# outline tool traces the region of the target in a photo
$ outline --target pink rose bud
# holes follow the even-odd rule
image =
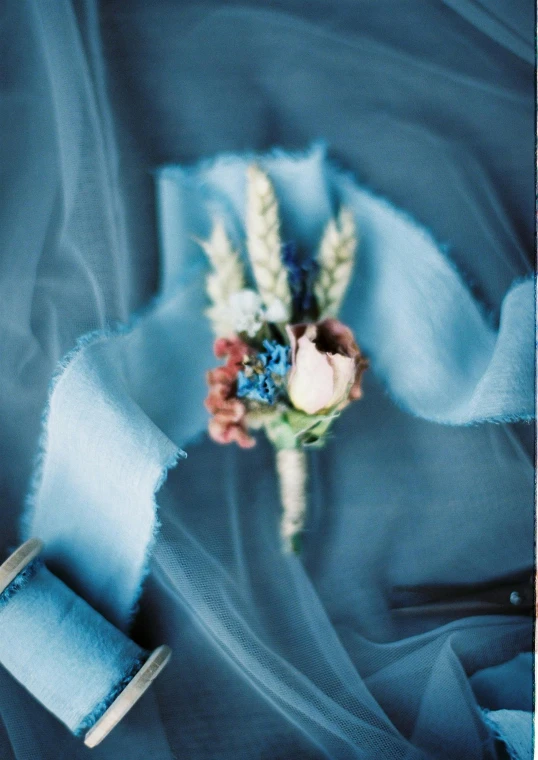
[[[336,319],[327,319],[319,323],[294,325],[287,328],[292,350],[292,366],[288,381],[288,394],[294,407],[309,414],[325,413],[334,410],[340,410],[352,400],[360,397],[360,380],[367,363],[356,344],[351,330]]]

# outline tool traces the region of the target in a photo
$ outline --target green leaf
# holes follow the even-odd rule
[[[321,415],[309,415],[304,412],[294,409],[290,409],[277,416],[273,417],[265,423],[266,434],[277,449],[293,449],[305,447],[320,447],[324,445],[326,435],[333,421],[339,415],[334,413]]]

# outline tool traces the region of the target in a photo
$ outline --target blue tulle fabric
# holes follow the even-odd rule
[[[2,488],[5,496],[4,547],[33,532],[46,541],[46,558],[55,572],[145,648],[168,642],[176,655],[151,691],[92,756],[107,759],[368,758],[493,759],[528,744],[528,714],[532,707],[532,621],[521,614],[472,614],[455,604],[429,614],[401,615],[392,608],[395,586],[477,584],[532,568],[533,558],[532,428],[533,396],[532,170],[533,110],[524,3],[514,3],[513,17],[494,12],[495,3],[391,4],[390,23],[378,3],[288,3],[284,6],[190,4],[27,2],[4,5],[3,28],[11,36],[5,59],[1,155],[7,179],[0,234],[2,249]],[[278,538],[279,502],[272,447],[260,436],[253,451],[215,445],[205,435],[204,371],[214,365],[203,284],[208,265],[193,238],[209,234],[212,215],[221,214],[234,241],[241,241],[246,163],[255,155],[272,176],[283,207],[285,237],[308,249],[315,246],[327,217],[343,202],[354,210],[361,236],[359,261],[342,316],[371,360],[362,399],[342,415],[326,448],[309,454],[309,513],[302,558],[282,556]],[[0,757],[24,760],[86,757],[88,752],[6,674],[0,670]],[[21,506],[33,472],[28,505]]]

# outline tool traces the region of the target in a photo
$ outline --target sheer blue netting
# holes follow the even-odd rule
[[[191,163],[222,151],[300,149],[322,136],[336,159],[375,191],[414,216],[442,242],[496,328],[503,299],[513,282],[532,273],[533,117],[532,31],[527,2],[387,2],[250,2],[67,2],[12,0],[0,9],[3,54],[1,91],[0,366],[2,546],[15,544],[50,380],[57,363],[84,332],[128,319],[157,290],[158,256],[153,169],[165,163]],[[161,526],[133,635],[142,646],[170,643],[176,655],[151,692],[91,756],[110,760],[279,758],[494,758],[498,750],[478,708],[530,710],[532,623],[525,615],[475,614],[454,600],[432,614],[394,612],[396,587],[435,585],[472,587],[532,570],[533,557],[533,435],[530,426],[515,424],[446,427],[409,415],[394,404],[377,375],[368,373],[364,399],[343,415],[327,448],[311,456],[310,517],[302,561],[284,559],[278,547],[278,503],[272,448],[262,439],[250,453],[214,445],[203,436],[188,441],[189,458],[173,470],[160,496]],[[88,752],[0,669],[0,758],[34,760],[86,758]],[[178,387],[178,408],[192,404],[193,392]],[[128,363],[121,368],[136,397],[136,380]],[[196,364],[198,345],[188,351]]]

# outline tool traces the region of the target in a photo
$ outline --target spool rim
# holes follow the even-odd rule
[[[0,566],[0,594],[4,592],[18,575],[24,570],[33,559],[38,556],[43,547],[43,543],[37,538],[31,538],[16,549]]]
[[[84,744],[90,748],[97,746],[117,725],[143,695],[168,662],[172,652],[168,646],[163,645],[155,649],[146,662],[97,722],[87,732],[84,739]]]

